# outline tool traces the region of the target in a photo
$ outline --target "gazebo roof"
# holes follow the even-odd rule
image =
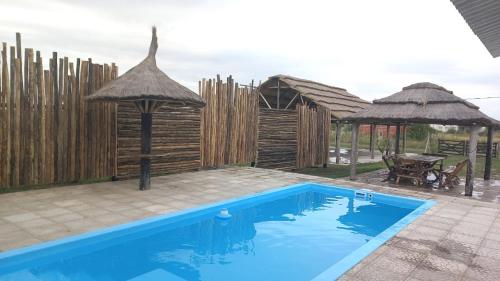
[[[367,123],[393,124],[398,123],[421,123],[451,125],[478,125],[500,127],[500,122],[490,117],[479,111],[479,107],[456,96],[450,91],[441,86],[432,83],[424,82],[404,87],[401,91],[387,97],[373,101],[373,104],[364,109],[345,118],[346,120]]]
[[[341,119],[351,114],[367,107],[370,103],[350,93],[345,88],[336,87],[313,81],[299,78],[287,75],[278,75],[272,76],[260,86],[260,91],[266,96],[276,95],[275,85],[278,80],[282,83],[280,88],[284,90],[288,88],[300,93],[301,96],[331,110],[332,117],[335,119]]]
[[[201,97],[192,91],[173,80],[169,77],[157,67],[155,57],[158,46],[156,32],[156,28],[153,27],[151,43],[148,56],[140,63],[116,79],[109,82],[93,94],[86,98],[91,101],[133,101],[148,100],[159,101],[171,104],[179,104],[197,106],[204,106],[205,104]]]

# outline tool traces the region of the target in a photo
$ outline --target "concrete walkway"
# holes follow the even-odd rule
[[[0,250],[6,250],[63,237],[130,221],[248,194],[304,181],[311,181],[373,189],[380,192],[398,194],[436,200],[437,204],[430,210],[344,275],[341,280],[500,280],[500,205],[481,201],[425,192],[387,187],[341,180],[334,180],[299,174],[252,168],[230,168],[157,177],[152,180],[152,190],[142,192],[137,190],[137,184],[135,180],[62,187],[0,195]]]

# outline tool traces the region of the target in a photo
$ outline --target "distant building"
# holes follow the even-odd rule
[[[378,125],[376,128],[376,134],[380,137],[386,138],[387,136],[387,126],[383,125]],[[366,124],[362,124],[364,125],[360,125],[360,135],[369,135],[370,133],[370,125]],[[390,126],[389,133],[393,138],[396,134],[396,126],[392,125],[394,126]],[[403,135],[403,133],[406,128],[406,126],[402,125],[401,128],[401,132]]]
[[[446,125],[434,124],[429,125],[434,129],[441,132],[448,132],[450,129],[456,131],[460,128],[456,125]]]

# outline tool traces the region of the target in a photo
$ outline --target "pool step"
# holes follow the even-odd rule
[[[171,273],[162,269],[156,269],[140,275],[128,280],[129,281],[155,281],[159,280],[178,281],[186,281],[186,280]]]
[[[372,190],[366,189],[362,189],[354,191],[354,197],[357,199],[367,200],[371,200],[373,196]]]

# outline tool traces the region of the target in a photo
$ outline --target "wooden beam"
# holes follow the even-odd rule
[[[386,149],[386,155],[390,155],[391,153],[391,144],[390,129],[390,125],[387,125],[386,130],[386,136],[387,140]]]
[[[403,128],[403,137],[402,139],[403,153],[406,153],[406,148],[407,132],[407,125],[404,125]]]
[[[355,180],[357,179],[356,170],[358,155],[359,132],[359,123],[353,123],[352,126],[351,148],[350,159],[350,180]]]
[[[152,113],[141,113],[141,149],[140,172],[141,170],[139,186],[140,190],[145,190],[150,189],[150,168],[151,160],[149,156],[151,152],[152,134]]]
[[[259,90],[259,93],[260,97],[264,100],[269,109],[273,108],[271,106],[261,92]]]
[[[280,88],[281,89],[293,89],[290,87],[281,85]],[[265,88],[272,89],[276,89],[279,87],[277,86],[270,86]],[[242,86],[246,86],[244,85],[239,85]]]
[[[478,137],[480,127],[476,126],[472,126],[470,129],[469,146],[469,153],[468,158],[466,179],[465,192],[465,196],[472,196],[474,183],[474,176],[476,160],[477,147]]]
[[[401,127],[399,123],[396,126],[396,132],[395,149],[395,154],[400,154],[400,143]]]
[[[371,124],[370,127],[370,155],[371,159],[374,159],[375,149],[375,145],[376,139],[375,141],[376,131],[376,126],[375,124]]]
[[[290,108],[289,107],[295,100],[299,94],[298,91],[297,93],[287,105],[285,108],[286,109]]]
[[[492,154],[492,146],[494,131],[493,127],[489,126],[491,127],[488,127],[487,137],[486,150],[485,163],[484,176],[484,180],[490,180],[491,178],[491,174]]]
[[[278,78],[277,95],[277,107],[275,108],[279,109],[280,107],[280,81]]]
[[[336,164],[339,164],[340,162],[340,146],[341,132],[342,126],[340,122],[341,121],[336,121],[336,126],[335,145],[335,150],[336,160]]]

